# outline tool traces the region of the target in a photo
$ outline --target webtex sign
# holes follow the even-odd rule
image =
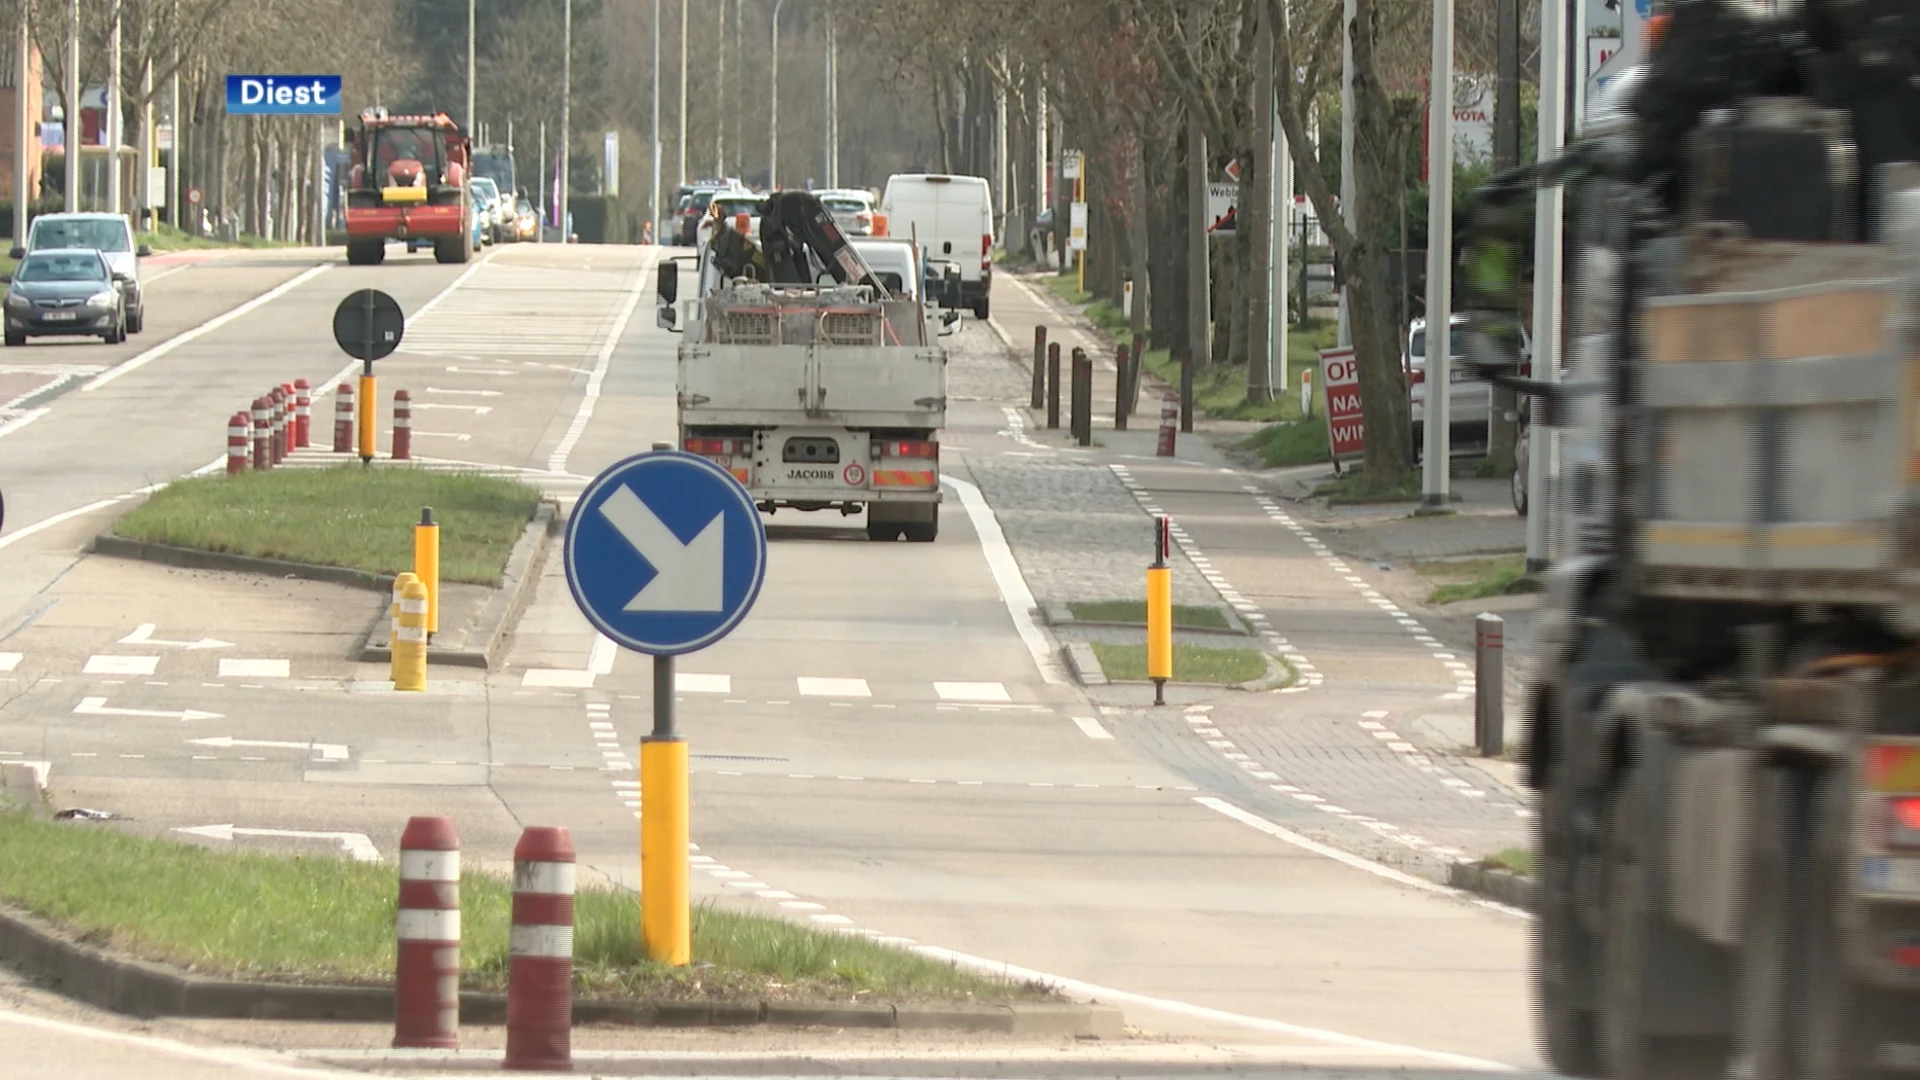
[[[232,115],[338,115],[341,111],[342,76],[336,75],[261,74],[255,75],[230,75],[226,77],[227,114]]]
[[[1358,458],[1364,455],[1365,433],[1357,364],[1352,347],[1320,351],[1321,379],[1325,397],[1325,415],[1331,456],[1336,463]]]

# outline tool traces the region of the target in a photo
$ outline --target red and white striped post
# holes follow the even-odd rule
[[[411,410],[410,393],[404,389],[395,391],[393,408],[392,459],[397,460],[411,460],[410,445],[411,439],[410,422]]]
[[[296,448],[306,448],[310,447],[311,406],[312,402],[311,385],[307,379],[298,379],[294,382],[296,423],[294,444]]]
[[[400,881],[396,926],[397,946],[395,992],[395,1048],[459,1048],[460,910],[460,859],[457,836],[451,817],[414,816],[410,819],[400,841]]]
[[[576,855],[567,828],[528,826],[516,847],[509,950],[505,1068],[524,1070],[570,1070],[571,993]]]
[[[335,393],[336,402],[333,447],[334,453],[349,453],[353,451],[354,391],[351,382],[338,383]]]
[[[284,408],[281,388],[273,387],[267,397],[268,418],[270,433],[269,449],[271,462],[277,465],[285,458],[284,430]]]
[[[256,398],[251,407],[251,417],[253,428],[253,465],[256,470],[270,470],[272,462],[271,451],[269,446],[270,430],[268,415],[268,403],[265,398]]]
[[[227,460],[226,471],[228,475],[237,475],[246,472],[249,453],[250,417],[245,411],[234,413],[229,419]]]
[[[283,458],[290,457],[296,445],[297,417],[295,388],[289,383],[283,383],[279,388],[281,393]]]

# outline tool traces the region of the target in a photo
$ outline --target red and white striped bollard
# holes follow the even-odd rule
[[[1174,394],[1170,392],[1164,395],[1156,446],[1156,456],[1171,457],[1176,455],[1176,441],[1180,418],[1180,399]]]
[[[270,434],[270,459],[273,464],[279,464],[285,458],[284,429],[284,409],[281,389],[274,386],[267,397]]]
[[[296,423],[294,444],[296,448],[308,448],[310,444],[311,409],[312,399],[310,382],[305,379],[298,379],[294,382]]]
[[[251,407],[251,417],[253,428],[253,467],[257,470],[270,470],[272,462],[271,450],[269,446],[270,430],[268,415],[268,404],[265,398],[256,398]]]
[[[333,448],[334,453],[350,453],[353,449],[354,401],[354,390],[351,382],[340,382],[335,391],[336,402]]]
[[[249,452],[250,418],[245,411],[232,414],[229,420],[226,471],[228,475],[236,475],[246,472]]]
[[[528,826],[516,847],[509,950],[505,1068],[524,1070],[570,1070],[571,996],[576,855],[567,828]]]
[[[290,457],[296,445],[297,417],[295,388],[289,383],[284,383],[279,387],[281,394],[282,422],[282,459]]]
[[[393,460],[411,460],[410,445],[411,441],[410,420],[411,410],[410,393],[403,388],[394,393],[392,446],[391,456]]]
[[[400,841],[400,883],[396,923],[395,1048],[459,1048],[460,915],[458,839],[451,817],[414,816],[409,821]]]

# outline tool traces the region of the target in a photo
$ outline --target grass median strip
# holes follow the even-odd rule
[[[1120,623],[1145,626],[1147,619],[1145,600],[1110,600],[1087,602],[1070,602],[1067,606],[1074,619],[1085,622]],[[1172,621],[1175,628],[1227,630],[1231,628],[1226,616],[1220,609],[1202,605],[1173,605]]]
[[[1173,683],[1233,685],[1265,678],[1270,673],[1265,655],[1256,649],[1212,648],[1175,643],[1173,660]],[[1147,681],[1146,646],[1095,642],[1091,646],[1107,679],[1117,681]]]
[[[412,569],[413,532],[423,507],[431,507],[440,526],[441,580],[498,586],[507,557],[536,510],[540,497],[536,488],[515,481],[471,473],[433,471],[413,467],[348,465],[321,469],[290,469],[188,478],[170,484],[115,524],[114,534],[131,540],[389,574]]]
[[[392,865],[214,850],[92,826],[33,821],[19,812],[0,813],[0,897],[94,944],[202,974],[304,983],[386,985],[392,978],[397,877]],[[673,969],[647,960],[639,943],[639,897],[625,890],[583,888],[576,894],[575,979],[580,994],[645,998],[814,1001],[1058,1001],[1046,987],[986,977],[898,947],[715,905],[695,907],[693,923],[693,967]],[[500,990],[506,981],[510,882],[470,871],[461,881],[464,986]]]
[[[1525,849],[1514,848],[1504,850],[1483,860],[1481,865],[1489,869],[1504,870],[1523,877],[1532,878],[1534,871],[1534,861],[1532,851]]]
[[[1535,592],[1541,590],[1538,581],[1526,573],[1524,556],[1516,555],[1508,557],[1438,562],[1417,564],[1416,568],[1422,575],[1441,581],[1428,596],[1428,603],[1437,604]]]

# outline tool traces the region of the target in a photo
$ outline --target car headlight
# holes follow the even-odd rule
[[[107,306],[113,304],[116,298],[116,291],[108,288],[89,297],[87,302],[89,306]]]
[[[10,291],[6,294],[5,303],[9,309],[24,310],[31,308],[33,302],[21,295]]]

